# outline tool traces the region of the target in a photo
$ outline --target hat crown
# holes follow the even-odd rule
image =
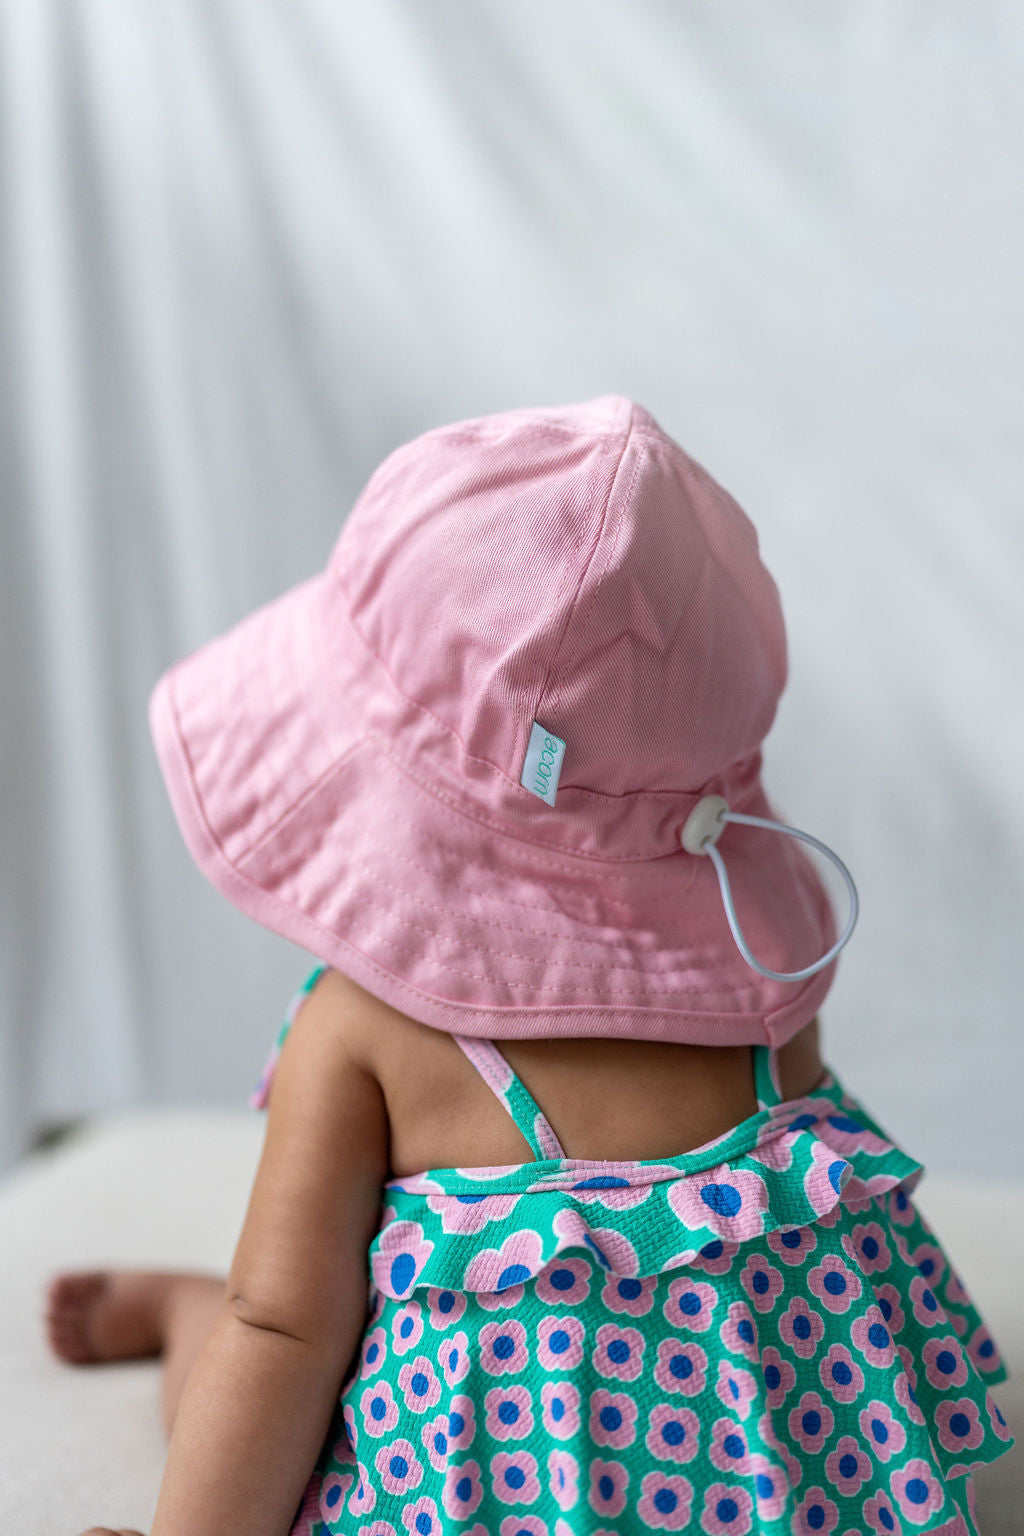
[[[733,499],[637,403],[611,394],[561,408],[513,410],[432,430],[397,449],[378,467],[355,504],[330,559],[353,624],[401,694],[444,724],[468,757],[505,777],[510,804],[529,794],[518,782],[534,719],[567,743],[555,812],[574,790],[609,797],[743,790],[760,766],[751,761],[771,726],[786,677],[786,640],[778,589],[760,559],[757,530]]]

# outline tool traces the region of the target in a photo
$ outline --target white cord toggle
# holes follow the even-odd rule
[[[710,856],[714,862],[731,931],[743,957],[750,966],[767,978],[782,981],[798,981],[817,973],[839,953],[851,936],[859,914],[858,894],[850,872],[838,856],[818,839],[797,829],[770,819],[729,811],[727,801],[719,795],[709,795],[702,798],[692,810],[680,833],[681,844],[687,852]],[[850,914],[842,935],[827,953],[813,964],[792,973],[775,972],[764,967],[753,957],[739,928],[724,862],[715,845],[729,821],[775,829],[810,843],[834,862],[844,877],[850,896]]]

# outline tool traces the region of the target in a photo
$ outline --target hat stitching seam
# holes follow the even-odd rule
[[[443,915],[449,915],[466,920],[467,914],[464,908],[456,909],[440,906],[436,901],[410,894],[401,886],[374,871],[366,860],[357,860],[348,867],[369,867],[375,879],[401,893],[404,899],[429,907],[431,911]],[[519,934],[551,939],[552,933],[500,923],[475,913],[471,919],[482,926],[502,929]],[[572,933],[554,935],[560,939],[567,939],[574,943],[595,945],[607,948],[616,942],[577,937]],[[577,919],[554,909],[545,909],[546,915],[586,926],[614,926],[614,924],[587,923],[586,919]],[[434,871],[402,855],[388,852],[389,861],[405,863],[415,870],[432,875]],[[501,899],[501,909],[515,908],[531,912],[536,917],[537,909],[511,899]],[[718,914],[698,914],[702,923],[718,925]],[[691,927],[697,927],[697,918],[690,920]],[[626,902],[616,903],[625,906]]]
[[[514,789],[521,787],[500,765],[469,750],[459,733],[425,705],[404,692],[385,661],[364,636],[352,614],[344,608],[345,616],[363,648],[378,664],[396,694],[408,705],[433,721],[450,737],[457,741],[463,756],[470,762],[479,764],[499,775],[507,786]],[[613,794],[570,783],[560,783],[559,792],[569,791],[603,803],[666,799],[695,801],[708,791],[708,785],[720,783],[736,763],[745,763],[754,753],[735,759],[722,770],[717,771],[697,789],[633,790]],[[415,773],[404,760],[389,749],[388,739],[371,727],[363,726],[368,734],[364,741],[372,737],[381,752],[429,792],[444,800],[455,810],[469,819],[491,827],[519,841],[531,842],[488,818],[477,815],[460,806],[443,790],[435,787]],[[606,859],[610,856],[580,853],[577,857]],[[335,574],[331,573],[344,596],[349,597]],[[755,798],[756,784],[748,798]],[[733,808],[741,808],[738,800]],[[668,857],[663,854],[650,857]]]
[[[511,958],[554,969],[559,967],[569,970],[593,970],[593,962],[554,961],[548,956],[531,956],[474,945],[463,934],[457,940],[463,947],[475,953],[494,958]],[[720,994],[722,985],[708,987],[662,988],[650,985],[653,977],[664,973],[648,973],[644,978],[646,992],[663,997]],[[430,955],[418,954],[418,962],[466,979],[495,981],[494,975],[467,972]],[[512,991],[527,988],[534,993],[560,991],[565,982],[547,987],[541,983],[518,982],[502,977],[501,985]],[[413,920],[392,914],[393,920],[402,927],[452,942],[452,936],[429,928]],[[399,940],[376,928],[368,930],[370,937],[396,948]],[[640,974],[633,968],[609,963],[603,970]]]
[[[424,991],[381,964],[345,936],[327,927],[316,918],[256,884],[230,860],[210,828],[197,797],[186,746],[180,730],[176,729],[177,742],[189,770],[189,783],[194,810],[209,839],[211,852],[231,884],[240,884],[250,895],[252,915],[261,912],[280,913],[287,922],[283,932],[293,939],[295,926],[328,940],[330,946],[340,944],[371,970],[388,979],[398,992],[409,996],[414,1006],[423,1001]],[[464,1013],[471,1018],[483,1014],[500,1018],[508,1012],[518,1016],[540,1014],[550,1021],[552,1016],[571,1017],[580,1013],[613,1014],[621,1012],[620,1004],[587,1003],[546,1005],[538,1009],[528,1005],[479,1004],[461,1000],[432,997],[431,1001],[439,1002],[445,1009]],[[725,1015],[725,1025],[754,1023],[768,1037],[760,1014]],[[648,1008],[634,1004],[634,1011],[642,1015],[669,1016],[688,1011],[662,1007]],[[176,728],[177,715],[172,688],[168,687],[169,701]],[[450,971],[473,979],[493,981],[493,977]],[[434,962],[438,969],[451,969]]]
[[[631,406],[629,423],[607,494],[595,545],[579,583],[563,633],[549,666],[537,707],[539,713],[542,706],[544,691],[559,659],[559,654],[571,631],[576,604],[601,545],[608,514],[633,432],[635,412]],[[556,718],[564,695],[566,670],[579,655],[583,636],[595,605],[611,554],[617,544],[623,519],[620,515],[612,547],[596,584],[578,634],[574,640],[572,656],[567,658],[549,707]],[[623,505],[627,502],[637,478],[641,461],[638,456]]]
[[[271,837],[319,791],[335,772],[344,765],[351,756],[362,744],[362,738],[351,743],[339,757],[334,760],[319,774],[315,780],[302,791],[301,795],[281,812],[271,825],[263,830],[255,841],[238,856],[237,864],[257,854]]]

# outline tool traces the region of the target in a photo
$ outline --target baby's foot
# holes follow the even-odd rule
[[[109,1269],[60,1273],[51,1278],[47,1286],[45,1323],[48,1341],[55,1354],[67,1362],[81,1364],[153,1356],[163,1353],[167,1303],[177,1286],[190,1283],[191,1276],[181,1273]]]

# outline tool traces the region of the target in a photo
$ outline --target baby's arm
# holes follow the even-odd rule
[[[361,1339],[368,1298],[367,1247],[377,1228],[388,1163],[388,1126],[383,1096],[375,1079],[355,1061],[353,1037],[335,999],[318,983],[303,1003],[281,1049],[269,1102],[265,1144],[227,1284],[224,1305],[192,1367],[179,1402],[151,1536],[286,1536],[319,1454],[344,1380]]]

